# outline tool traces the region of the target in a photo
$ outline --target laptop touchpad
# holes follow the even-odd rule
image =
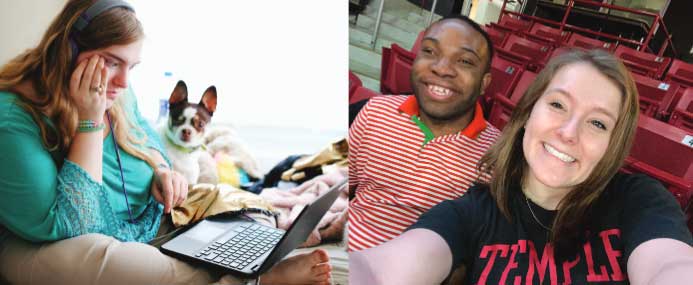
[[[187,237],[203,243],[205,244],[211,242],[226,231],[226,229],[217,226],[207,221],[203,220],[197,225],[193,227],[184,234]]]

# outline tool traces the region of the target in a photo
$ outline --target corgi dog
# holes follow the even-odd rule
[[[217,92],[215,86],[211,86],[206,89],[199,103],[188,103],[188,93],[186,83],[181,80],[176,85],[169,99],[169,113],[168,120],[159,127],[160,135],[172,164],[173,169],[184,175],[190,185],[197,184],[201,171],[201,160],[203,170],[211,158],[205,147],[205,131],[210,122],[217,105]],[[216,171],[207,171],[211,173],[216,173]],[[213,163],[210,167],[214,167]]]

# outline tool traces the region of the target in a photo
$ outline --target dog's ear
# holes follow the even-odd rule
[[[176,104],[182,102],[187,102],[187,98],[188,94],[187,87],[184,81],[180,80],[179,80],[174,89],[169,99],[169,104]]]
[[[210,114],[213,114],[216,108],[217,104],[217,92],[215,86],[211,86],[206,89],[206,90],[203,94],[203,95],[199,104],[203,106],[208,110]]]

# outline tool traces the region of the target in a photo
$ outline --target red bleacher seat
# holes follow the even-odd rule
[[[411,94],[413,91],[410,80],[410,75],[413,62],[416,56],[415,54],[393,43],[389,49],[384,47],[382,53],[380,87],[382,94]]]
[[[682,97],[684,92],[689,88],[693,88],[693,64],[682,61],[678,59],[673,59],[672,63],[665,76],[664,81],[670,83],[676,83],[680,85],[679,89],[671,103],[672,109],[678,104],[678,100]],[[685,114],[682,120],[688,120],[688,126],[691,126],[690,118],[686,119]]]
[[[362,83],[359,77],[355,75],[352,71],[349,71],[349,97],[350,99],[358,87],[362,86]]]
[[[355,91],[353,95],[349,97],[349,104],[352,104],[362,100],[369,99],[376,96],[380,96],[381,94],[368,88],[362,86],[358,86]]]
[[[528,39],[522,38],[512,33],[507,39],[502,49],[498,48],[498,55],[512,61],[521,64],[528,64],[528,69],[536,72],[542,69],[553,49],[551,45],[536,42]]]
[[[487,26],[483,26],[483,28],[488,34],[491,40],[494,47],[502,47],[507,37],[511,32],[507,30],[504,30],[500,28],[499,29],[497,25],[485,25]]]
[[[688,87],[683,93],[678,103],[674,106],[672,114],[668,122],[672,125],[676,126],[685,130],[693,134],[693,87]]]
[[[554,46],[554,47],[559,46],[568,39],[571,33],[565,30],[560,31],[560,29],[541,24],[537,22],[533,24],[530,30],[526,34],[528,37]]]
[[[538,74],[530,71],[524,71],[520,77],[517,84],[513,90],[512,94],[495,93],[491,110],[488,121],[493,125],[499,129],[502,130],[509,120],[513,110],[531,83],[532,83]]]
[[[590,50],[591,49],[601,48],[613,52],[616,48],[616,44],[605,42],[592,38],[581,35],[582,34],[572,33],[568,39],[566,43],[567,46],[586,49]]]
[[[509,97],[515,85],[519,80],[524,70],[522,66],[516,63],[509,61],[498,56],[494,56],[491,63],[491,69],[490,71],[492,78],[490,83],[485,90],[484,95],[480,98],[480,102],[484,111],[484,114],[489,115],[493,99],[496,93],[504,94],[507,97]]]
[[[614,54],[623,60],[624,64],[633,72],[641,74],[658,79],[662,78],[666,69],[671,62],[672,59],[667,57],[660,57],[654,54],[640,51],[622,45],[617,47]]]
[[[500,20],[498,24],[504,28],[510,30],[514,32],[521,32],[530,30],[531,26],[532,26],[533,22],[531,21],[520,19],[514,16],[508,15],[504,15]]]
[[[693,64],[684,62],[678,59],[674,59],[665,77],[665,80],[670,81],[676,82],[684,86],[689,87],[693,87]]]
[[[491,22],[485,25],[489,26],[487,27],[497,30],[502,31],[509,35],[510,34],[514,33],[514,30],[510,29],[509,27],[503,26],[499,24],[494,22]]]
[[[668,83],[635,73],[632,73],[639,95],[640,107],[641,111],[644,115],[656,118],[664,118],[669,115],[673,107],[672,102],[677,101],[675,97],[679,88],[678,83]]]
[[[684,130],[646,116],[640,116],[633,146],[624,166],[625,172],[637,172],[644,173],[662,182],[667,189],[676,197],[682,207],[686,207],[690,201],[693,190],[693,137]]]

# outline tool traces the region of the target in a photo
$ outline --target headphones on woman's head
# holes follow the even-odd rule
[[[74,36],[82,32],[86,28],[93,18],[106,11],[113,8],[120,7],[125,8],[134,12],[134,8],[126,2],[121,0],[98,0],[83,13],[79,17],[73,26],[71,31],[69,40],[72,51],[73,58],[73,62],[75,61],[78,53],[79,53],[79,49],[75,40]]]

